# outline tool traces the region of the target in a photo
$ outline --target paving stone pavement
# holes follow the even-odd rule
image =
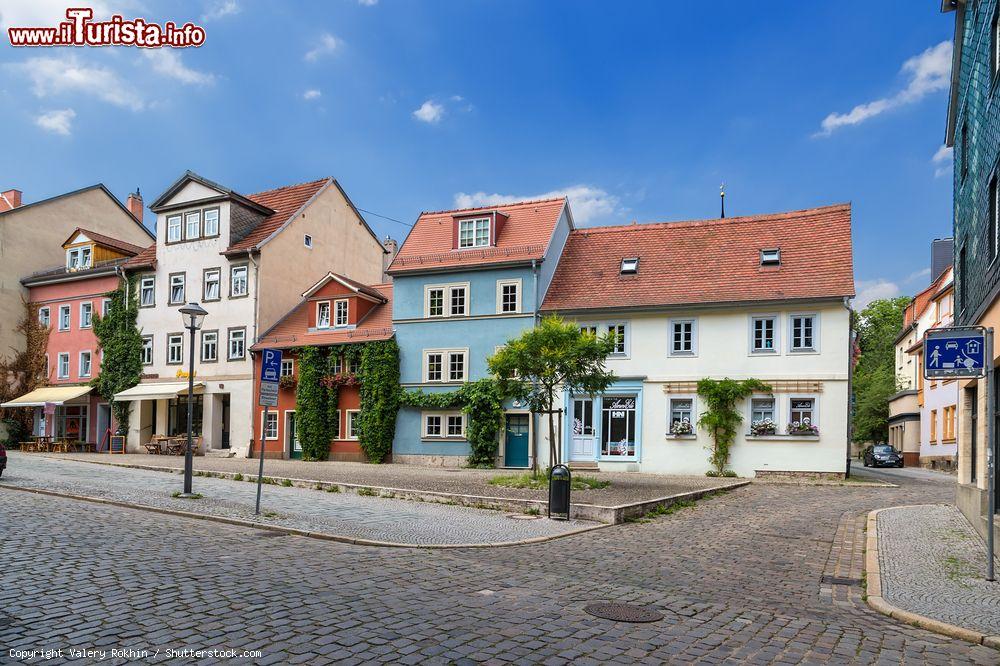
[[[262,655],[241,663],[543,663],[547,664],[670,663],[998,664],[1000,652],[900,624],[859,604],[822,595],[822,578],[853,558],[853,545],[834,555],[832,543],[847,521],[874,508],[948,500],[954,489],[908,481],[899,488],[868,488],[755,485],[716,497],[647,523],[621,525],[543,543],[499,549],[426,550],[373,548],[294,537],[262,538],[261,531],[0,489],[0,645],[16,649],[160,649],[152,661],[168,660],[164,649],[259,649]],[[582,607],[597,600],[630,602],[660,608],[666,618],[653,624],[616,623],[586,615]],[[224,663],[229,659],[208,657],[198,663]],[[73,662],[67,655],[46,663]]]
[[[173,498],[172,494],[182,489],[182,476],[170,473],[130,469],[15,453],[0,485],[50,490],[71,494],[255,522],[368,540],[407,544],[438,545],[498,543],[553,536],[597,525],[586,521],[552,521],[490,510],[314,490],[265,484],[262,491],[261,516],[255,517],[256,483],[201,477],[193,478],[193,490],[205,496],[197,500]]]
[[[938,620],[991,635],[1000,635],[1000,583],[984,581],[986,567],[985,544],[954,505],[922,505],[882,510],[877,516],[879,562],[883,598],[897,607]]]

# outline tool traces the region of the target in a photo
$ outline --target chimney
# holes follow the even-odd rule
[[[387,282],[391,281],[391,277],[386,272],[386,271],[394,259],[398,251],[398,242],[387,235],[383,242],[383,246],[387,253],[383,257],[383,280]]]
[[[144,212],[143,200],[138,188],[134,193],[130,193],[127,199],[126,206],[133,216],[141,222],[143,222]]]
[[[11,189],[0,193],[0,211],[9,210],[20,207],[22,203],[22,192],[15,189]]]
[[[937,279],[945,269],[952,265],[953,261],[953,238],[945,238],[941,239],[933,239],[932,244],[931,269],[931,281]]]

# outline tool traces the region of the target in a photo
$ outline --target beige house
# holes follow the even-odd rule
[[[6,315],[0,318],[0,356],[6,356],[23,349],[24,342],[16,331],[20,316],[22,298],[27,298],[27,290],[21,284],[21,279],[65,262],[64,241],[79,227],[140,246],[147,246],[154,235],[142,225],[143,204],[139,194],[131,194],[124,206],[102,183],[32,203],[23,203],[21,191],[11,190],[0,193],[0,311]]]
[[[127,445],[130,450],[142,450],[155,434],[168,437],[186,432],[186,401],[190,340],[178,308],[189,303],[199,303],[208,313],[195,339],[195,432],[203,437],[202,449],[245,455],[251,442],[253,405],[252,361],[249,350],[259,335],[300,302],[302,293],[315,283],[317,276],[333,271],[363,283],[381,282],[385,249],[333,177],[248,195],[241,194],[188,171],[149,206],[157,214],[156,243],[125,265],[135,282],[139,301],[138,325],[144,337],[144,376],[140,384],[116,396],[134,402]]]

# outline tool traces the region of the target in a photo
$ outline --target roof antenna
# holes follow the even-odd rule
[[[720,186],[721,215],[721,219],[724,219],[726,217],[725,212],[725,183],[723,182]]]

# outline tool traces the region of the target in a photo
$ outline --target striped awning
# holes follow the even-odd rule
[[[52,386],[39,388],[8,402],[0,404],[4,408],[33,407],[43,406],[48,403],[60,405],[82,398],[90,393],[92,387],[86,386]]]

